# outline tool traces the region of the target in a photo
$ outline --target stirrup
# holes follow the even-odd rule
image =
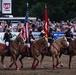
[[[7,50],[6,50],[3,52],[7,52]]]

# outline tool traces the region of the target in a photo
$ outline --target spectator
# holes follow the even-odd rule
[[[10,23],[9,28],[10,28],[10,32],[13,32],[14,30],[14,25],[13,27],[12,23]]]
[[[21,31],[22,27],[22,25],[20,21],[19,20],[16,31],[19,32]]]
[[[8,28],[8,26],[7,22],[3,20],[1,23],[3,33],[4,31],[5,33],[6,28]]]
[[[9,26],[5,26],[3,30],[4,33],[8,27]]]

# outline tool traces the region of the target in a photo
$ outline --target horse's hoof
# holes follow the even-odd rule
[[[42,69],[45,67],[41,66],[41,70]]]
[[[56,70],[56,67],[53,69]]]
[[[36,68],[36,66],[33,66],[32,69],[35,70]]]
[[[23,69],[23,66],[20,67]]]
[[[63,67],[63,65],[61,65],[59,66]]]
[[[70,66],[69,69],[72,69]]]
[[[9,67],[6,69],[10,70],[12,68]]]
[[[53,67],[54,70],[58,69],[56,68],[58,67]]]
[[[4,68],[4,70],[7,70],[7,68]]]
[[[15,70],[20,71],[20,69],[18,68]]]

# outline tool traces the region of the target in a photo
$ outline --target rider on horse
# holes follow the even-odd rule
[[[30,30],[29,33],[29,38],[24,42],[27,43],[29,48],[27,50],[27,56],[31,56],[30,50],[30,46],[31,46],[33,40],[35,40],[35,39],[32,33],[32,30]],[[29,44],[28,45],[28,43],[29,43]]]
[[[48,50],[47,55],[50,55],[49,51],[50,47],[51,43],[52,44],[54,40],[54,35],[52,33],[52,29],[50,29],[48,33]],[[40,37],[42,37],[46,35],[44,31],[42,30],[40,34]]]
[[[67,28],[67,31],[63,34],[66,36],[67,40],[69,43],[72,42],[73,35],[71,31],[71,28]],[[68,48],[69,47],[65,48],[65,50],[64,54],[69,54]]]
[[[72,42],[73,35],[71,31],[71,27],[70,29],[69,27],[65,33],[65,37],[66,35],[67,40],[69,43]]]
[[[9,45],[11,41],[12,35],[10,32],[10,30],[11,29],[7,28],[5,33],[4,34],[3,40],[5,40],[5,43],[6,47],[4,52],[8,52],[9,48]]]

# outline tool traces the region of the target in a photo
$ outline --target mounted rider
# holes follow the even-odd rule
[[[32,41],[36,40],[35,39],[32,33],[32,30],[30,30],[29,33],[29,37],[25,42],[27,45],[28,46],[27,51],[27,56],[30,57],[31,55],[30,50],[32,42]]]
[[[7,28],[5,33],[4,34],[3,41],[4,39],[6,47],[4,52],[9,52],[9,45],[11,41],[12,35],[9,28]]]
[[[72,42],[73,36],[72,31],[71,33],[71,29],[72,28],[68,27],[66,32],[64,34],[66,37],[68,42],[68,46],[69,46],[69,43]],[[64,54],[69,54],[68,47],[67,48],[66,46]]]
[[[69,43],[72,42],[73,35],[71,31],[71,28],[70,27],[66,29],[68,30],[65,32],[65,37],[66,35],[67,40]]]

